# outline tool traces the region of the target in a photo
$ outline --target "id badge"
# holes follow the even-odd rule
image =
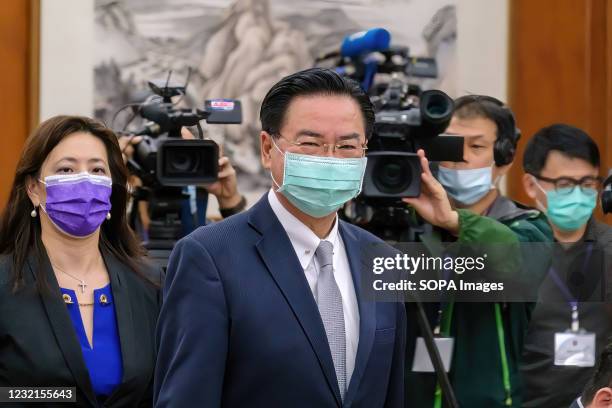
[[[415,372],[426,372],[431,373],[435,372],[433,364],[431,360],[424,340],[422,337],[418,337],[416,342],[415,355],[414,355],[412,371]],[[454,343],[454,338],[450,337],[436,337],[434,340],[442,361],[445,371],[449,372],[450,370],[452,359]]]
[[[592,367],[595,365],[596,343],[596,334],[587,332],[564,332],[562,333],[555,333],[555,366],[562,366]]]

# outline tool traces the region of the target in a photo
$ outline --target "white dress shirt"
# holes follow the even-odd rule
[[[342,297],[346,339],[346,362],[347,388],[354,369],[359,337],[359,331],[360,317],[354,284],[345,247],[338,229],[338,218],[336,217],[333,227],[329,234],[324,240],[329,241],[333,244],[333,262],[334,276]],[[315,256],[315,251],[321,241],[312,230],[290,213],[281,203],[273,190],[269,190],[268,199],[272,209],[286,232],[296,253],[316,302],[317,285],[319,266]]]

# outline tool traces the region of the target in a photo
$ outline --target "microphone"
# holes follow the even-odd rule
[[[374,28],[372,29],[355,33],[344,38],[344,39],[339,50],[335,50],[321,55],[315,60],[319,61],[331,58],[340,57],[346,57],[351,58],[377,51],[384,51],[388,49],[390,45],[391,35],[385,28]]]
[[[383,28],[374,28],[369,30],[356,33],[345,38],[341,46],[340,51],[341,56],[346,57],[356,57],[360,55],[377,51],[383,51],[389,48],[391,36],[387,30]]]

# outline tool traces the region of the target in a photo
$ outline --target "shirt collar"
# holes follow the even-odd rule
[[[268,194],[268,200],[273,211],[286,232],[303,269],[306,269],[311,262],[315,252],[321,240],[313,231],[299,220],[286,209],[279,200],[272,188]],[[335,250],[339,244],[338,235],[338,217],[336,216],[332,229],[328,235],[324,240],[331,241]]]

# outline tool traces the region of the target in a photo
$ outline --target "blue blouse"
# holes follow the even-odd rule
[[[108,396],[121,383],[123,371],[120,343],[114,305],[110,282],[107,286],[94,290],[93,335],[93,347],[91,347],[86,335],[79,308],[75,291],[68,289],[60,288],[81,346],[82,354],[89,373],[94,392],[98,396]]]

